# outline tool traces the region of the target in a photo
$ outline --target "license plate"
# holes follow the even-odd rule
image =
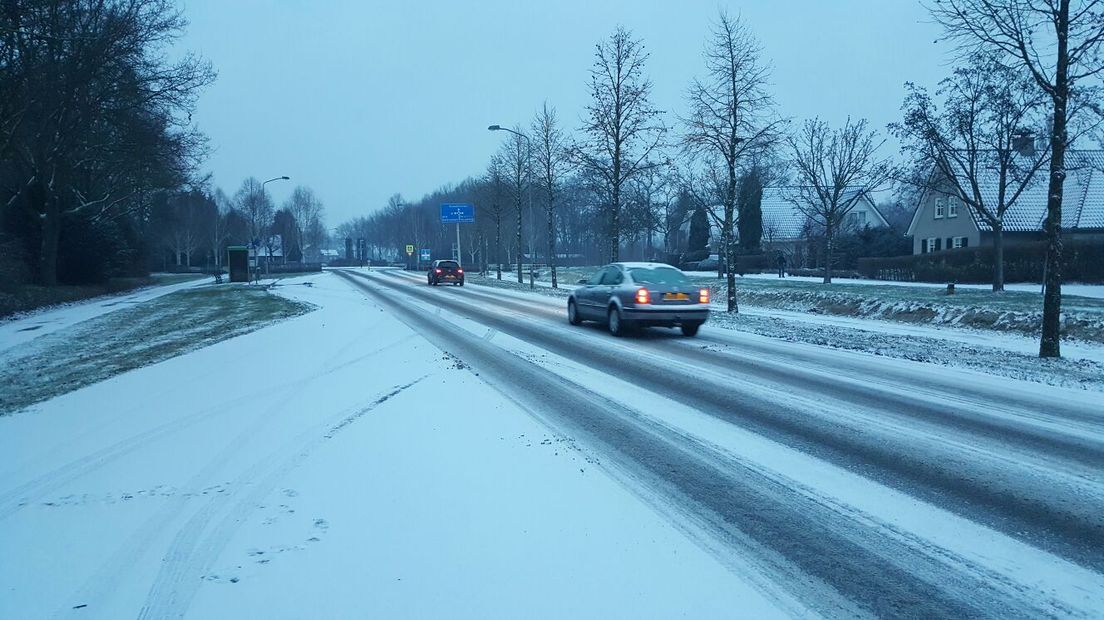
[[[686,293],[665,293],[663,297],[664,301],[684,301],[689,300],[689,295]]]

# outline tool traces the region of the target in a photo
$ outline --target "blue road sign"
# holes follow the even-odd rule
[[[440,221],[442,224],[457,223],[473,223],[475,220],[475,213],[473,205],[465,203],[447,203],[440,206]]]
[[[422,248],[424,249],[420,249],[420,253],[419,255],[421,261],[431,261],[431,249],[427,248]]]

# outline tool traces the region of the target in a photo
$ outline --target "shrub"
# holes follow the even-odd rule
[[[938,282],[985,283],[993,281],[993,247],[984,246],[940,251],[926,254],[881,258],[870,257],[858,259],[858,271],[864,278],[884,280]],[[1104,283],[1104,243],[1089,241],[1066,241],[1063,250],[1063,280],[1091,283]],[[1038,282],[1042,280],[1046,253],[1046,242],[1006,245],[1004,252],[1005,282]]]

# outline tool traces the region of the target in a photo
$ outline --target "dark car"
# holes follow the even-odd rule
[[[679,327],[684,335],[693,337],[708,318],[710,293],[709,288],[696,286],[679,270],[669,265],[656,263],[626,263],[607,265],[589,279],[580,281],[581,286],[573,292],[568,301],[568,319],[571,324],[578,325],[585,320],[605,322],[613,335],[621,336],[630,328],[652,326]]]
[[[427,274],[427,283],[431,286],[435,286],[446,283],[462,286],[464,285],[464,271],[456,260],[437,260],[432,263]]]

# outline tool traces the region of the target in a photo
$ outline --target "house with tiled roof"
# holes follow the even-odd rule
[[[993,232],[990,224],[949,191],[929,189],[922,192],[907,233],[913,240],[914,255],[950,249],[991,245]],[[1104,240],[1104,150],[1067,151],[1066,161],[1067,175],[1063,190],[1062,226],[1064,239]],[[1045,167],[1005,213],[1002,221],[1004,243],[1008,245],[1042,240],[1047,209],[1047,171]],[[998,183],[995,172],[992,179],[981,179],[980,191],[988,204],[997,204]]]
[[[810,255],[810,241],[821,233],[802,209],[797,188],[791,187],[768,187],[763,189],[762,208],[762,232],[761,244],[764,249],[770,251],[781,251],[790,257],[792,265],[802,264]],[[841,232],[860,230],[865,227],[880,227],[889,225],[866,191],[860,188],[853,188],[845,191],[843,201],[855,203],[844,218]]]

